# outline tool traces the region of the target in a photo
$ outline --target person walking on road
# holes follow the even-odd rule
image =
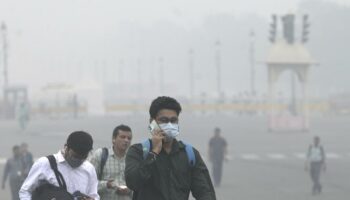
[[[24,180],[24,173],[25,165],[23,161],[19,146],[15,145],[13,148],[13,157],[7,160],[4,170],[2,182],[2,189],[5,189],[5,184],[8,177],[9,177],[10,188],[11,190],[12,200],[19,200],[19,196],[18,193]]]
[[[316,135],[313,140],[313,144],[310,145],[308,149],[307,155],[307,159],[305,167],[306,171],[310,171],[310,176],[313,183],[312,192],[313,195],[320,194],[322,191],[322,186],[320,182],[320,177],[322,169],[326,171],[326,164],[325,159],[326,161],[325,151],[322,145],[320,145],[320,138]]]
[[[62,175],[60,180],[64,180],[66,191],[72,195],[77,194],[84,194],[84,197],[78,199],[87,200],[99,200],[100,198],[97,192],[98,182],[96,172],[92,164],[86,160],[93,147],[93,140],[91,135],[83,131],[75,131],[68,136],[64,149],[53,155],[53,162],[56,162],[56,166],[58,170]],[[28,175],[21,188],[19,194],[21,200],[31,200],[34,194],[36,194],[37,189],[45,183],[53,185],[57,187],[61,185],[58,181],[56,171],[52,170],[50,162],[47,157],[41,157],[35,162],[30,170]]]
[[[24,143],[21,144],[20,149],[22,157],[24,164],[24,174],[23,174],[25,178],[27,176],[34,162],[32,153],[28,151],[28,144],[24,142]]]
[[[209,159],[212,163],[212,174],[215,186],[218,187],[220,186],[221,182],[223,167],[223,162],[225,159],[227,152],[227,143],[225,139],[221,136],[221,129],[217,127],[214,130],[214,136],[210,139],[209,144]]]
[[[179,125],[179,115],[181,111],[181,106],[174,98],[162,96],[155,99],[151,104],[149,111],[150,115],[149,138],[142,143],[138,143],[131,146],[127,152],[126,161],[125,177],[127,186],[134,191],[133,200],[188,200],[191,192],[195,200],[216,200],[215,192],[210,177],[208,170],[198,151],[189,144],[177,140],[176,137],[180,134]]]

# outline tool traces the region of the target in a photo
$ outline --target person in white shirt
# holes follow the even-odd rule
[[[67,191],[72,194],[78,191],[90,197],[83,200],[99,200],[100,198],[97,192],[98,182],[94,166],[86,160],[90,151],[92,150],[93,140],[90,134],[82,131],[77,131],[70,134],[65,145],[63,150],[60,150],[57,154],[53,154],[57,163],[57,167],[61,174],[62,174],[67,186]],[[46,157],[42,157],[35,162],[30,171],[19,192],[20,200],[31,200],[33,191],[44,181],[54,185],[59,186],[54,172],[51,168],[49,161]]]
[[[322,186],[320,182],[320,178],[321,170],[325,170],[326,168],[326,164],[325,160],[326,158],[324,149],[322,145],[320,145],[320,139],[317,135],[314,138],[313,144],[309,146],[308,152],[307,155],[307,162],[305,166],[306,171],[307,170],[308,172],[310,167],[310,176],[313,183],[312,192],[313,195],[320,194],[322,191]]]

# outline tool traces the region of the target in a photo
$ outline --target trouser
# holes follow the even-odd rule
[[[22,179],[18,178],[19,179],[10,179],[10,188],[11,190],[12,200],[20,200],[19,197],[19,191],[21,187],[23,182]]]
[[[312,192],[313,194],[320,193],[322,190],[322,186],[320,182],[320,177],[322,165],[322,162],[311,162],[310,171],[310,175],[313,183]]]
[[[221,182],[222,172],[223,164],[223,160],[218,160],[213,162],[213,168],[212,170],[213,178],[215,186],[219,186]]]
[[[19,118],[19,123],[21,130],[24,130],[26,128],[28,121],[26,118],[22,117]]]

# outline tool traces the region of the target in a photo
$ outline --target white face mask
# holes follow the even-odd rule
[[[174,124],[169,122],[170,123],[167,123],[159,124],[159,127],[164,131],[167,136],[167,137],[172,138],[174,138],[179,135],[179,126],[178,124]]]

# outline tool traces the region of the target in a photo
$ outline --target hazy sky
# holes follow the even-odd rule
[[[172,21],[182,28],[189,29],[200,25],[204,17],[224,13],[238,17],[248,14],[257,14],[268,19],[272,13],[280,14],[295,10],[300,0],[146,0],[130,0],[126,1],[110,0],[34,0],[27,1],[10,0],[0,0],[0,21],[5,21],[8,27],[10,82],[25,84],[29,83],[36,86],[41,86],[50,81],[57,81],[63,77],[59,77],[55,80],[42,75],[46,73],[59,73],[57,69],[48,68],[48,66],[62,65],[68,67],[74,62],[80,62],[81,57],[77,60],[71,52],[83,52],[92,47],[95,43],[99,43],[101,38],[113,38],[123,23],[136,23],[150,28],[154,23],[162,21]],[[350,6],[350,0],[326,0],[337,3]],[[103,51],[97,58],[103,56]],[[84,56],[89,57],[89,53]]]
[[[94,20],[101,20],[110,17],[116,20],[133,20],[143,22],[150,22],[161,19],[183,20],[187,22],[193,20],[200,18],[206,15],[214,14],[222,12],[237,14],[248,13],[257,13],[263,15],[270,15],[270,13],[284,13],[288,11],[293,11],[301,0],[209,0],[131,0],[127,1],[109,0],[62,0],[58,1],[50,0],[33,0],[29,1],[7,0],[0,0],[0,19],[11,21],[13,20],[28,19],[43,21],[68,21],[77,17],[82,22],[86,21],[94,22]],[[324,1],[337,2],[343,5],[350,5],[350,0],[326,0]]]

